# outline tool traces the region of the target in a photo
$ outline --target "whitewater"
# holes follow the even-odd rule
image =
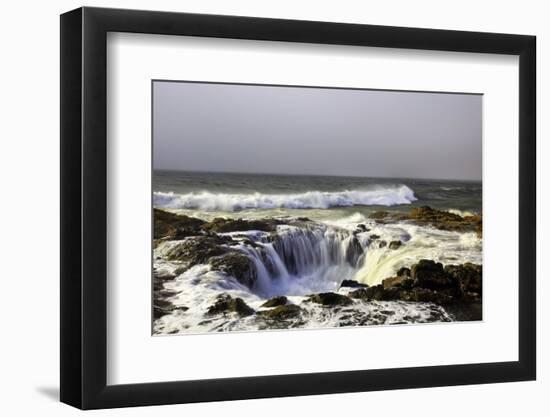
[[[246,230],[217,234],[231,238],[231,250],[237,250],[251,260],[254,266],[255,278],[252,288],[244,285],[229,274],[215,270],[208,264],[200,264],[187,268],[179,262],[169,260],[170,256],[186,238],[155,242],[153,257],[154,274],[175,276],[173,280],[164,281],[162,289],[176,309],[153,321],[153,334],[185,334],[218,331],[242,331],[265,330],[265,323],[257,319],[257,314],[247,317],[239,317],[229,314],[207,317],[205,313],[223,293],[240,299],[257,312],[266,311],[265,301],[275,296],[286,296],[290,303],[298,305],[304,310],[303,317],[289,320],[288,328],[311,328],[338,327],[345,321],[349,325],[423,323],[432,321],[435,313],[440,321],[452,320],[443,308],[434,304],[391,301],[356,303],[351,307],[327,309],[317,304],[305,302],[311,294],[330,292],[346,295],[353,289],[341,285],[346,279],[371,286],[395,275],[400,268],[410,266],[421,259],[428,259],[445,264],[482,263],[482,239],[473,232],[445,231],[404,221],[378,222],[369,215],[380,210],[407,214],[412,208],[425,205],[460,215],[474,215],[482,212],[480,183],[430,180],[274,175],[164,172],[155,172],[153,187],[153,207],[207,221],[215,218],[244,219],[282,219],[276,231]],[[391,241],[403,242],[397,251],[388,247]]]
[[[205,321],[203,312],[216,301],[216,297],[222,292],[243,299],[250,307],[262,311],[261,304],[271,297],[285,295],[292,302],[298,304],[308,312],[309,319],[306,324],[300,324],[301,328],[335,327],[351,310],[327,310],[313,304],[302,303],[310,294],[325,292],[347,294],[353,289],[340,287],[344,280],[354,280],[362,284],[375,285],[381,283],[383,279],[395,275],[399,268],[410,265],[421,259],[432,259],[445,264],[470,262],[481,263],[481,240],[472,233],[449,232],[406,224],[379,225],[360,214],[356,213],[337,222],[322,223],[310,229],[282,226],[277,231],[278,240],[273,244],[267,232],[253,231],[226,234],[243,242],[237,247],[254,261],[258,280],[253,288],[247,288],[229,275],[212,270],[209,265],[198,265],[178,275],[174,281],[166,285],[167,289],[177,294],[172,301],[177,305],[194,306],[194,311],[181,312],[177,310],[155,322],[154,331],[159,334],[170,333],[191,333],[205,331],[242,331],[259,330],[262,326],[252,318],[217,317]],[[396,301],[387,301],[354,306],[357,314],[374,318],[369,324],[391,324],[409,322],[427,322],[434,309],[447,318],[445,311],[437,306],[419,303],[407,303]],[[156,268],[163,273],[174,273],[179,265],[162,260],[179,242],[171,241],[160,244],[155,250]],[[406,242],[401,250],[391,250],[387,246],[380,249],[372,239],[373,234],[380,240],[390,241],[400,239]],[[366,226],[368,232],[353,233],[358,221]],[[360,245],[360,250],[352,248],[354,241]],[[245,243],[253,240],[254,246]]]
[[[368,190],[347,190],[336,192],[310,191],[302,193],[290,194],[266,194],[257,192],[249,194],[238,194],[214,193],[207,191],[178,194],[171,192],[154,192],[154,202],[155,207],[174,209],[199,209],[209,211],[238,211],[248,209],[272,209],[276,208],[303,209],[311,208],[326,209],[333,207],[347,207],[359,205],[370,206],[368,205],[390,206],[402,204],[409,204],[417,200],[412,189],[404,185],[393,186],[393,187]]]

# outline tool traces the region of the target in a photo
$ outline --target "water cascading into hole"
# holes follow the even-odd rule
[[[305,295],[313,292],[332,291],[337,290],[342,280],[352,278],[355,272],[361,267],[365,252],[366,242],[347,231],[334,229],[327,227],[319,228],[302,228],[291,226],[280,227],[277,234],[269,236],[263,236],[252,245],[241,245],[240,249],[253,261],[256,271],[256,283],[252,290],[261,296],[268,297],[279,295]]]

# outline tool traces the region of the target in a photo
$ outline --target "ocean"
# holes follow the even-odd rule
[[[271,297],[284,296],[292,303],[300,306],[302,313],[297,317],[284,322],[284,328],[317,328],[347,325],[396,324],[454,320],[443,307],[427,303],[392,301],[355,304],[352,313],[335,309],[328,310],[304,301],[312,294],[331,292],[347,295],[351,289],[342,287],[343,280],[351,280],[367,286],[379,285],[385,278],[393,277],[400,268],[409,267],[421,259],[429,259],[446,265],[467,263],[482,264],[482,239],[473,232],[450,231],[404,222],[379,223],[368,216],[380,210],[408,214],[412,208],[425,206],[465,216],[482,214],[482,182],[394,178],[372,178],[331,176],[155,171],[153,177],[153,206],[158,209],[199,219],[207,222],[220,217],[234,219],[284,219],[275,232],[244,230],[224,233],[234,241],[231,246],[249,258],[254,268],[254,284],[247,286],[230,274],[216,270],[206,263],[186,268],[169,257],[181,242],[174,240],[160,242],[154,249],[154,269],[156,274],[173,274],[175,278],[162,283],[162,297],[158,291],[155,296],[173,306],[183,306],[154,319],[153,334],[194,333],[217,331],[244,331],[273,329],[257,315],[243,317],[225,314],[205,319],[205,314],[222,294],[241,299],[255,311],[262,311],[262,304]],[[372,242],[400,242],[399,251]]]
[[[387,207],[397,210],[409,210],[411,206],[419,206],[428,205],[437,209],[479,214],[482,208],[482,189],[481,182],[440,180],[330,176],[226,173],[213,173],[166,171],[155,171],[153,178],[153,203],[155,207],[171,209],[187,210],[207,216],[213,213],[239,213],[243,215],[295,214],[306,215],[307,210],[329,209],[367,213]]]

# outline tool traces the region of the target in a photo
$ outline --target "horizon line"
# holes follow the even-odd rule
[[[320,174],[302,173],[258,172],[234,171],[197,170],[187,170],[168,168],[157,168],[153,167],[151,172],[160,171],[186,173],[211,174],[227,174],[250,175],[261,175],[284,176],[302,176],[325,177],[364,178],[381,179],[397,179],[422,180],[445,181],[481,182],[483,182],[482,178],[478,179],[448,178],[415,177],[395,177],[387,176],[365,175],[333,174]]]

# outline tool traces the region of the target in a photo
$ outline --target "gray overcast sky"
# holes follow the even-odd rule
[[[394,177],[464,179],[480,180],[482,175],[482,96],[475,95],[284,87],[215,84],[156,81],[153,88],[154,100],[154,168],[193,171],[206,171]]]

